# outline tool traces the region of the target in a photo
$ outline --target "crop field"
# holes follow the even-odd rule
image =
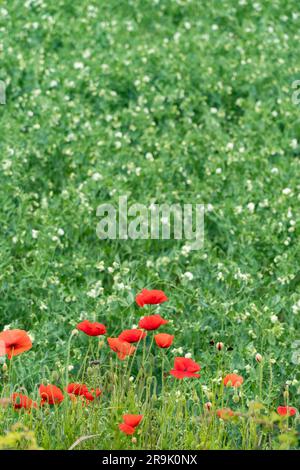
[[[48,0],[0,0],[0,449],[153,450],[299,450],[300,434],[300,225],[300,12],[298,0]],[[186,221],[180,237],[172,226],[167,236],[154,236],[147,223],[153,207],[182,208],[204,208],[202,241],[194,243],[200,232],[196,220]],[[129,225],[134,215],[143,214],[127,236],[119,236],[124,213],[119,200],[127,202]],[[103,237],[105,207],[117,216],[107,220],[107,238]],[[176,220],[173,212],[160,220],[164,225]]]

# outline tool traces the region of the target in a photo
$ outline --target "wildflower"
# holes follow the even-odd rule
[[[120,360],[124,360],[127,356],[132,356],[136,348],[129,343],[124,341],[122,341],[118,338],[107,338],[108,343],[111,349],[116,352]]]
[[[210,411],[212,409],[212,405],[213,406],[211,402],[206,402],[204,405],[205,409],[208,411]]]
[[[138,426],[142,420],[143,419],[143,415],[126,414],[122,417],[124,423],[134,428]]]
[[[226,387],[239,387],[242,385],[243,381],[243,377],[233,373],[234,374],[229,374],[224,378],[223,382]]]
[[[195,362],[191,359],[182,357],[176,357],[174,361],[174,369],[170,370],[170,374],[179,379],[188,378],[192,377],[199,378],[201,374],[196,374],[196,372],[200,371],[201,367]]]
[[[59,388],[54,385],[50,385],[44,386],[46,385],[40,385],[39,389],[39,393],[42,399],[41,401],[41,405],[43,405],[46,403],[51,404],[49,405],[57,404],[61,403],[64,399],[64,396],[62,392]]]
[[[134,434],[135,430],[136,429],[124,423],[122,423],[118,425],[119,428],[121,432],[126,433],[124,434],[130,435]]]
[[[103,324],[96,322],[91,322],[88,320],[84,320],[78,324],[76,328],[81,331],[82,331],[89,336],[97,336],[102,335],[106,333],[106,328]]]
[[[151,290],[143,289],[136,297],[136,303],[141,307],[148,304],[160,304],[166,301],[168,301],[168,299],[163,291],[159,290]]]
[[[20,393],[13,393],[11,396],[11,401],[13,406],[15,410],[23,408],[28,410],[29,409],[33,408],[37,408],[37,403],[35,402],[27,396]]]
[[[230,418],[230,417],[234,416],[235,413],[229,408],[225,408],[217,410],[217,416],[221,419],[225,420]]]
[[[139,324],[138,324],[140,328],[142,328],[146,330],[154,330],[167,323],[168,323],[168,321],[163,319],[160,315],[157,314],[155,315],[146,316],[140,319]]]
[[[0,355],[8,354],[7,355],[10,360],[14,356],[16,356],[32,348],[32,342],[29,336],[26,331],[18,329],[13,330],[7,330],[0,333],[0,345],[4,343],[5,349],[0,348]]]
[[[70,383],[66,388],[67,393],[70,394],[78,396],[85,395],[88,391],[88,387],[84,384],[74,383]]]
[[[100,396],[102,392],[99,388],[95,389],[91,388],[90,391],[86,391],[84,394],[85,398],[90,401],[94,401],[94,399],[99,397]]]
[[[174,335],[166,334],[167,333],[162,333],[154,336],[155,341],[158,347],[163,348],[168,348],[172,345],[174,337]]]
[[[224,344],[221,342],[217,342],[216,347],[217,350],[220,351],[224,348]]]
[[[119,424],[119,429],[124,433],[128,435],[130,435],[134,434],[135,430],[135,428],[139,425],[143,418],[143,415],[124,414],[122,418],[123,418],[123,423]]]
[[[278,405],[277,412],[280,416],[293,416],[297,413],[297,409],[293,407],[287,406],[279,406]]]
[[[129,330],[125,330],[119,335],[118,339],[122,341],[125,341],[129,343],[133,343],[138,342],[146,336],[146,333],[143,331],[139,329],[127,329]]]

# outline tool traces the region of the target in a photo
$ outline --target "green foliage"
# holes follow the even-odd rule
[[[259,428],[246,418],[238,418],[238,423],[222,422],[202,416],[204,399],[222,404],[216,392],[219,375],[237,370],[245,379],[239,403],[226,393],[231,407],[248,414],[247,402],[261,402],[267,416],[286,400],[299,408],[299,356],[300,292],[299,251],[299,166],[300,144],[299,105],[292,102],[292,83],[300,77],[299,61],[300,19],[297,0],[250,1],[182,0],[79,1],[3,0],[0,6],[0,79],[6,83],[6,105],[0,105],[0,312],[0,328],[25,328],[34,338],[32,350],[14,360],[12,370],[0,372],[0,395],[22,388],[35,395],[38,384],[47,379],[63,386],[67,371],[73,380],[82,374],[82,363],[98,359],[102,365],[95,382],[105,386],[109,365],[109,349],[80,335],[68,343],[72,329],[84,318],[104,322],[111,337],[136,324],[143,313],[134,303],[135,294],[143,287],[163,289],[171,300],[158,310],[170,321],[165,331],[175,333],[174,351],[168,351],[170,365],[174,356],[189,353],[203,367],[200,382],[184,385],[183,402],[173,400],[176,390],[171,387],[165,403],[142,378],[143,402],[134,390],[122,401],[117,398],[120,385],[93,412],[65,407],[63,412],[50,410],[46,418],[39,409],[29,415],[5,409],[5,420],[0,419],[0,432],[7,433],[8,426],[21,419],[43,448],[67,448],[81,436],[100,435],[82,442],[79,448],[128,448],[128,439],[118,434],[116,417],[135,406],[152,413],[145,421],[137,445],[141,447],[176,448],[297,448],[292,417],[287,430]],[[184,241],[130,240],[100,241],[96,235],[96,206],[105,202],[116,204],[119,196],[127,194],[129,203],[206,203],[205,241],[203,250],[187,252]],[[153,375],[159,382],[161,371],[159,364],[153,365]],[[214,346],[220,340],[226,346],[219,355]],[[263,363],[256,364],[255,353],[263,355]],[[199,394],[203,386],[210,397]]]

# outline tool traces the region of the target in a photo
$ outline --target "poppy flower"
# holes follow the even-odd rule
[[[135,428],[128,425],[124,423],[122,423],[118,425],[119,428],[121,432],[126,433],[124,434],[130,435],[134,434],[135,430]]]
[[[293,416],[297,413],[297,409],[293,407],[287,406],[279,406],[277,409],[277,413],[281,416]]]
[[[78,396],[84,395],[87,391],[88,393],[88,387],[84,384],[74,383],[70,383],[66,388],[67,393],[72,394]]]
[[[37,408],[37,403],[35,402],[27,396],[20,393],[13,393],[11,396],[11,400],[13,407],[17,410],[22,408],[26,409]]]
[[[233,373],[226,375],[226,376],[223,381],[224,385],[227,387],[239,387],[242,385],[243,381],[243,377]]]
[[[122,418],[123,418],[123,423],[119,424],[119,429],[124,433],[128,435],[132,435],[135,431],[135,428],[139,425],[143,418],[143,415],[124,414]]]
[[[107,338],[108,343],[111,349],[115,352],[116,352],[120,360],[124,360],[127,356],[129,356],[133,355],[136,348],[129,343],[124,341],[122,341],[118,338]]]
[[[125,341],[129,343],[133,343],[138,342],[146,336],[146,334],[144,331],[137,329],[127,329],[129,330],[125,330],[119,335],[118,339],[122,341]]]
[[[154,305],[156,304],[160,304],[166,301],[168,301],[168,299],[164,292],[160,290],[151,290],[143,289],[136,297],[136,302],[141,308],[145,305],[150,304]]]
[[[7,354],[8,358],[10,359],[14,356],[16,356],[32,348],[32,343],[30,338],[26,331],[18,329],[13,330],[7,330],[0,333],[0,344],[4,342],[5,350],[4,347],[1,355]]]
[[[85,320],[76,325],[77,330],[83,331],[86,335],[91,336],[95,336],[104,335],[106,332],[106,328],[103,324],[96,322],[90,322],[89,320]]]
[[[92,388],[89,392],[88,389],[84,394],[85,398],[89,401],[94,401],[94,399],[100,396],[102,392],[99,388],[95,389]]]
[[[163,348],[168,348],[172,345],[174,337],[174,335],[166,334],[167,333],[162,333],[154,336],[155,341],[158,347]]]
[[[142,328],[146,330],[154,330],[167,323],[168,323],[168,321],[163,319],[159,314],[155,314],[155,315],[146,316],[140,319],[139,324],[138,324],[140,328]]]
[[[46,385],[40,385],[39,389],[39,393],[42,399],[41,401],[41,405],[43,405],[46,403],[51,404],[49,405],[57,404],[61,403],[64,399],[64,397],[63,393],[59,388],[54,385],[50,385],[44,386]]]
[[[192,360],[193,359],[181,357],[176,357],[174,361],[174,369],[170,370],[170,374],[179,379],[195,377],[193,378],[199,378],[200,374],[195,373],[201,370],[201,366]]]
[[[234,416],[235,413],[229,408],[225,408],[217,410],[217,416],[221,419],[226,420],[224,419],[228,419],[233,416]]]
[[[125,424],[134,428],[138,426],[142,420],[143,419],[143,415],[126,414],[122,416],[123,420],[123,421]]]

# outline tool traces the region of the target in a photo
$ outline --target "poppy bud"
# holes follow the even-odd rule
[[[206,402],[204,405],[206,409],[206,410],[210,411],[212,408],[212,403],[210,402]]]
[[[135,444],[137,443],[137,438],[136,437],[132,437],[132,443]]]
[[[99,349],[102,349],[105,343],[102,339],[100,342],[99,340],[98,346],[99,344]]]
[[[238,395],[234,395],[233,397],[233,401],[234,403],[238,403],[240,399]]]
[[[5,373],[8,369],[8,367],[6,363],[4,363],[2,367],[3,372]]]
[[[51,375],[51,378],[53,382],[57,382],[59,379],[59,375],[57,371],[53,371]]]
[[[290,398],[289,397],[289,391],[287,390],[286,389],[283,393],[283,397],[286,399]]]
[[[219,351],[220,351],[224,348],[224,344],[222,342],[218,342],[216,345],[216,349]]]
[[[93,372],[94,372],[92,367],[88,367],[87,370],[87,374],[91,376],[92,374],[93,376]]]
[[[255,359],[259,364],[262,360],[263,359],[261,354],[257,353],[255,356]]]

